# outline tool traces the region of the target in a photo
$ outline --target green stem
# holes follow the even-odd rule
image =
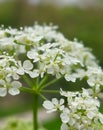
[[[39,85],[39,88],[41,88],[47,80],[48,78],[48,76],[46,74],[45,76],[41,81]]]
[[[40,92],[39,95],[43,100],[47,100],[47,99],[44,95],[43,96]]]
[[[40,92],[47,93],[59,93],[59,91],[57,90],[43,90]]]
[[[27,93],[34,94],[35,92],[35,91],[29,88],[25,87],[24,88],[23,86],[19,88],[19,90]]]
[[[37,118],[38,114],[38,95],[36,94],[34,94],[34,98],[33,109],[33,130],[38,130],[38,116]]]
[[[33,86],[33,85],[30,79],[25,75],[22,76],[23,78],[29,86],[29,87]]]
[[[38,87],[39,81],[39,77],[37,77],[35,83],[36,81],[36,87]]]
[[[62,78],[58,78],[60,79],[55,79],[51,81],[46,84],[45,84],[41,87],[39,88],[45,88],[55,83]]]

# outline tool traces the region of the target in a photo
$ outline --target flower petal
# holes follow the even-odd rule
[[[61,130],[68,130],[68,128],[67,124],[64,124],[64,122],[61,126]]]
[[[53,103],[52,102],[47,100],[48,101],[44,101],[43,106],[45,108],[49,110],[49,109],[53,109],[54,107]]]
[[[10,94],[14,96],[19,94],[20,92],[20,90],[14,87],[13,87],[9,89],[8,92]]]
[[[25,60],[23,63],[23,68],[27,70],[31,70],[33,68],[33,64],[28,60]]]
[[[11,84],[12,87],[15,88],[19,88],[23,85],[18,81],[13,81]]]
[[[7,90],[4,86],[4,88],[0,88],[0,96],[2,97],[6,96],[7,92]]]

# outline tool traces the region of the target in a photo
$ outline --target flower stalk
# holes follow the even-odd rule
[[[32,95],[34,96],[33,107],[33,130],[38,130],[38,95],[36,94]]]

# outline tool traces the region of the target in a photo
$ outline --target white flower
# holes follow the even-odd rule
[[[60,94],[65,97],[67,98],[65,104],[64,102],[65,106],[64,104],[62,111],[61,109],[55,109],[55,106],[52,99],[52,101],[48,101],[44,103],[48,103],[44,105],[47,110],[48,111],[52,112],[58,110],[59,110],[60,114],[60,117],[63,124],[62,123],[61,129],[70,129],[70,128],[72,129],[83,130],[81,129],[85,130],[89,129],[88,130],[93,128],[96,129],[99,123],[103,124],[103,114],[99,112],[100,103],[99,102],[97,99],[98,98],[92,98],[94,97],[90,96],[88,90],[84,89],[82,89],[82,92],[70,92],[68,91],[66,92],[61,89]],[[55,100],[55,104],[57,104],[57,100]],[[96,124],[96,126],[93,125]]]
[[[0,96],[3,97],[7,95],[7,89],[9,94],[11,94],[11,95],[16,95],[20,93],[20,91],[19,88],[23,85],[19,81],[13,81],[13,82],[11,82],[10,88],[7,88],[6,83],[5,81],[2,80],[2,81],[0,80],[0,85],[1,87],[0,87]],[[2,86],[1,85],[2,85]]]
[[[7,94],[6,87],[2,87],[4,88],[0,88],[0,95],[1,97],[5,97]]]
[[[39,62],[38,66],[39,66],[38,72],[40,75],[42,79],[44,76],[45,71],[46,73],[46,66],[44,62],[44,64],[40,62]]]
[[[4,39],[0,39],[0,48],[3,50],[13,50],[15,46],[14,41],[13,43],[13,38],[2,38]]]
[[[89,97],[90,97],[90,95],[88,91],[88,89],[86,89],[82,88],[82,97],[85,97],[83,98],[87,97],[86,98]]]
[[[25,60],[23,63],[23,68],[26,70],[31,70],[33,68],[33,64],[28,60]]]
[[[28,74],[31,78],[35,78],[40,76],[40,80],[47,74],[53,76],[54,76],[59,79],[59,78],[63,77],[67,81],[77,82],[76,81],[76,79],[80,79],[80,80],[86,77],[88,85],[91,86],[93,90],[91,95],[96,95],[95,92],[99,93],[101,89],[96,89],[103,85],[103,71],[99,66],[94,55],[92,54],[90,49],[87,48],[81,43],[76,40],[72,41],[69,40],[64,37],[63,34],[57,31],[57,26],[47,25],[41,26],[37,24],[33,25],[35,26],[29,27],[25,27],[19,30],[10,28],[6,29],[2,27],[0,29],[0,75],[1,79],[5,81],[6,85],[7,83],[7,79],[11,82],[17,80],[22,76],[20,75]],[[73,97],[69,97],[71,93],[66,93],[67,96],[68,94],[68,102],[71,102]],[[25,58],[24,62],[21,57],[22,53]],[[81,105],[80,108],[85,106],[86,105]],[[87,93],[82,94],[86,96]],[[76,103],[72,103],[75,104],[76,107]],[[62,94],[64,93],[63,91]],[[80,99],[75,99],[78,100]]]
[[[13,81],[11,84],[11,86],[8,91],[8,93],[14,96],[14,95],[18,95],[20,92],[19,88],[23,85],[18,81]]]
[[[98,67],[88,67],[87,74],[88,78],[87,82],[90,86],[94,87],[92,86],[99,86],[103,85],[103,72],[101,68],[97,66]]]
[[[66,74],[65,77],[66,80],[69,81],[75,82],[77,77],[77,75],[75,74]]]
[[[77,58],[67,54],[66,53],[64,57],[63,61],[64,59],[64,64],[68,65],[75,64],[73,65],[80,63],[80,59],[79,61]]]
[[[2,31],[0,27],[0,39],[5,37],[5,33],[3,29]]]
[[[59,66],[53,62],[51,61],[51,63],[47,66],[47,73],[52,75],[56,75],[57,78],[60,78],[61,76],[60,77],[58,73],[59,72]],[[59,76],[59,77],[58,76]]]
[[[43,106],[46,110],[47,108],[47,112],[50,113],[54,111],[57,111],[59,108],[59,110],[63,110],[64,106],[63,104],[64,102],[63,98],[62,100],[61,98],[59,102],[56,98],[53,98],[52,101],[47,101],[49,100],[45,101],[44,100]]]
[[[60,114],[60,117],[63,123],[68,123],[70,121],[70,117],[69,116],[70,112],[69,109],[66,108],[62,111],[64,112]]]
[[[20,60],[19,62],[18,60],[19,69],[18,67],[17,73],[20,75],[24,75],[26,72],[27,74],[31,73],[32,68],[33,70],[33,65],[29,60],[25,60],[23,63],[23,67]]]
[[[68,99],[72,97],[74,97],[80,93],[78,92],[76,92],[64,91],[60,88],[60,94],[63,96],[68,98]]]
[[[61,126],[61,130],[68,130],[68,125],[63,123]]]
[[[14,80],[18,80],[19,79],[19,75],[17,73],[17,68],[13,66],[9,67],[6,67],[6,72],[8,72],[7,77],[13,77]]]
[[[53,103],[50,101],[44,101],[43,106],[43,107],[51,112],[54,111],[55,111]],[[53,111],[51,111],[51,110],[52,110]]]
[[[29,71],[29,73],[27,74],[29,74],[31,78],[35,78],[39,76],[39,70],[37,69],[32,70],[34,71]]]
[[[39,55],[35,50],[30,50],[32,51],[28,51],[27,56],[29,59],[33,59],[33,62],[36,62],[40,60]]]
[[[103,114],[100,113],[98,114],[100,122],[103,124]]]
[[[87,117],[92,120],[95,116],[95,111],[91,111],[91,110],[87,112]]]

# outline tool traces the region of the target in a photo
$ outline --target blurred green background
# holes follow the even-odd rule
[[[0,0],[0,24],[2,24],[6,27],[10,26],[13,27],[27,26],[28,25],[32,26],[36,20],[37,22],[41,24],[46,23],[52,23],[59,26],[59,31],[61,31],[65,36],[71,40],[75,39],[76,38],[84,43],[84,45],[93,49],[93,52],[99,61],[99,63],[103,68],[103,53],[102,55],[103,49],[103,1],[101,0],[73,0],[74,2],[73,4],[72,1],[69,3],[69,0],[61,0],[61,4],[59,0],[48,0]],[[18,97],[16,96],[12,99],[11,95],[4,98],[0,98],[0,117],[19,112],[30,109],[31,108],[32,100],[31,96],[26,94],[20,94],[22,95]],[[65,1],[68,2],[68,3],[64,3]],[[22,107],[17,107],[18,105]],[[6,99],[8,98],[9,100]]]

